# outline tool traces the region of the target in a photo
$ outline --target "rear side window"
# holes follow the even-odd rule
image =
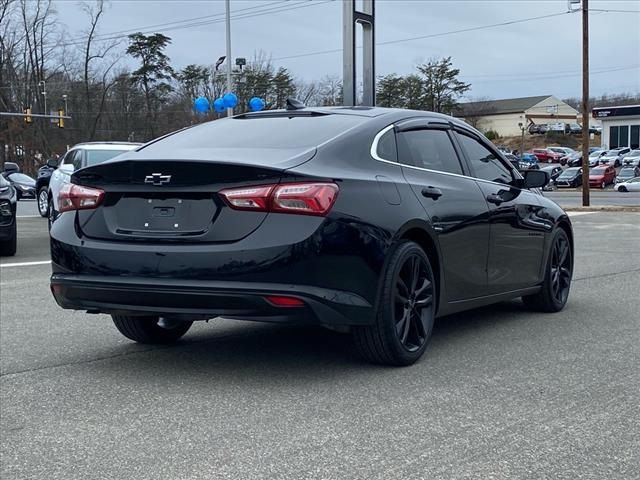
[[[311,116],[272,116],[224,119],[206,123],[180,131],[148,145],[141,150],[153,153],[165,154],[171,149],[236,148],[275,148],[279,149],[294,148],[309,148],[314,147],[364,122],[366,118],[353,115],[330,114]]]
[[[508,168],[502,164],[494,154],[477,140],[466,135],[457,133],[456,135],[471,164],[475,174],[475,177],[481,179],[499,183],[509,183],[513,180],[512,175]]]
[[[393,128],[384,133],[379,139],[376,152],[379,157],[385,160],[392,161],[397,161],[397,151],[395,133]]]
[[[399,133],[398,138],[398,158],[401,163],[412,166],[444,172],[459,174],[463,174],[461,165],[448,133],[444,130],[428,130],[412,130]]]

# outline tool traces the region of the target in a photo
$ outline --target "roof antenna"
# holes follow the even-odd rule
[[[306,107],[303,102],[297,99],[289,97],[286,101],[286,109],[289,110],[298,110],[306,108]]]

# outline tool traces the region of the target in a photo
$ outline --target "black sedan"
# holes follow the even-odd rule
[[[570,187],[575,188],[582,185],[582,172],[583,172],[581,167],[570,167],[565,170],[558,176],[554,183],[555,183],[556,187],[561,188]]]
[[[0,175],[0,255],[5,256],[12,256],[16,254],[17,240],[16,217],[16,206],[17,198],[15,189],[11,185],[4,176]]]
[[[25,198],[36,198],[36,181],[32,178],[25,174],[18,172],[7,174],[6,178],[11,184],[15,188],[18,200]]]
[[[546,172],[528,171],[522,177],[479,132],[455,118],[428,112],[364,107],[300,108],[292,105],[290,110],[251,113],[194,126],[164,137],[114,160],[75,171],[59,196],[60,215],[51,223],[52,293],[61,307],[110,314],[121,334],[142,343],[168,343],[182,337],[194,321],[219,317],[270,322],[314,324],[351,329],[358,351],[371,362],[405,366],[416,361],[426,349],[436,317],[518,297],[531,308],[547,312],[561,311],[567,301],[573,271],[573,234],[569,217],[556,203],[541,196],[538,189],[549,181]]]

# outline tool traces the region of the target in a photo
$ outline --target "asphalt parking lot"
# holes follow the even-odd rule
[[[21,265],[48,259],[46,220],[29,215],[27,203],[20,207],[18,256],[0,260],[0,478],[5,479],[270,479],[274,478],[459,479],[626,479],[640,478],[640,316],[638,312],[640,213],[577,213],[572,215],[576,237],[576,267],[570,300],[564,312],[552,315],[530,313],[515,301],[439,320],[426,358],[410,368],[382,368],[363,363],[356,355],[347,336],[321,329],[287,327],[220,320],[195,325],[180,344],[170,347],[139,346],[128,341],[115,330],[108,317],[60,310],[48,291],[49,264]]]

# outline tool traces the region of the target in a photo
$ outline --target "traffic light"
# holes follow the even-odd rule
[[[29,108],[25,108],[23,112],[25,113],[24,122],[27,124],[31,124],[32,122],[31,111],[31,107],[27,107]]]
[[[64,128],[64,120],[63,116],[65,113],[63,109],[58,109],[58,117],[59,115],[58,124],[58,128]]]

